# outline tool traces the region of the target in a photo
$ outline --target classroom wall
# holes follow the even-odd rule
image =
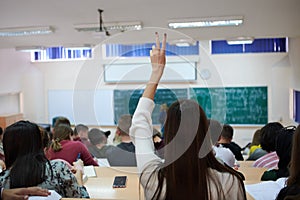
[[[290,39],[290,53],[284,53],[251,54],[215,55],[209,55],[209,41],[201,41],[200,55],[198,59],[198,73],[205,68],[211,70],[211,78],[203,81],[200,77],[196,82],[190,83],[164,83],[162,87],[177,88],[183,87],[222,86],[261,86],[266,85],[269,89],[269,114],[268,112],[269,121],[280,121],[285,125],[289,125],[295,123],[290,119],[289,106],[289,88],[300,88],[299,76],[300,72],[300,38]],[[102,63],[104,62],[101,55],[101,48],[96,48],[94,55],[95,59],[82,61],[66,61],[50,62],[30,63],[30,57],[28,53],[23,53],[17,52],[13,49],[0,50],[0,73],[2,76],[0,80],[0,91],[5,92],[22,91],[24,96],[24,117],[33,121],[46,123],[48,118],[47,115],[47,92],[51,89],[91,89],[95,88],[106,89],[130,89],[139,87],[143,87],[143,83],[127,84],[106,84],[103,80],[103,70]],[[259,126],[234,126],[235,130],[234,140],[242,146],[251,141],[252,135]],[[115,127],[101,127],[102,129],[115,131]]]
[[[0,76],[1,74],[0,83],[0,94],[6,95],[4,94],[10,93],[21,92],[21,106],[20,110],[24,112],[24,118],[35,121],[40,122],[44,121],[45,117],[44,86],[44,76],[38,68],[33,65],[30,61],[30,54],[26,53],[18,52],[13,49],[0,49]],[[8,102],[0,102],[2,104]],[[5,113],[8,114],[13,114],[11,113]],[[16,102],[16,104],[20,102]]]

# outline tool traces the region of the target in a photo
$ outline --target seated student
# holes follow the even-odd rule
[[[291,126],[292,127],[286,127],[281,129],[279,132],[277,136],[275,148],[276,154],[278,155],[279,159],[278,165],[278,169],[274,169],[265,171],[261,178],[261,180],[265,181],[268,180],[277,180],[278,178],[287,177],[289,176],[289,172],[288,167],[289,164],[291,159],[292,143],[295,127]]]
[[[7,188],[15,188],[37,186],[51,190],[54,190],[63,197],[88,198],[89,196],[86,190],[82,185],[82,182],[78,182],[73,174],[63,162],[55,161],[48,161],[44,153],[44,145],[42,141],[42,136],[38,126],[36,124],[26,121],[19,121],[7,127],[4,133],[3,144],[4,147],[6,170],[0,174],[0,187]]]
[[[62,124],[57,126],[54,129],[54,136],[53,141],[49,148],[47,152],[47,156],[50,160],[57,159],[62,159],[70,163],[71,164],[80,158],[83,161],[84,165],[91,165],[98,166],[98,164],[93,158],[85,145],[78,141],[72,141],[71,138],[72,131],[71,127],[70,127],[66,125]]]
[[[222,131],[222,125],[216,120],[210,119],[209,121],[208,119],[209,127],[209,131],[213,144],[213,150],[217,159],[223,163],[225,163],[230,167],[234,167],[237,162],[234,155],[229,148],[222,147],[222,145],[218,145],[217,141],[214,140],[214,138],[219,138],[220,135]]]
[[[110,149],[114,147],[115,146],[109,145],[107,145],[107,136],[109,131],[110,134],[110,130],[105,132],[100,130],[96,128],[92,128],[88,133],[88,137],[91,144],[88,147],[89,152],[95,157],[98,158],[106,158],[107,156],[106,152]]]
[[[89,129],[86,125],[80,124],[79,124],[75,126],[74,131],[72,137],[72,138],[74,141],[78,141],[82,142],[87,148],[90,144],[90,140],[89,142],[88,135]]]
[[[300,173],[300,125],[298,125],[296,129],[294,134],[293,139],[292,149],[290,166],[289,170],[289,174],[290,174],[287,180],[287,184],[279,193],[276,199],[276,200],[295,199],[300,199]]]
[[[218,145],[221,145],[226,148],[229,148],[235,156],[236,160],[241,161],[245,160],[244,159],[241,152],[242,151],[241,147],[234,142],[232,141],[233,135],[234,130],[233,129],[230,125],[226,124],[224,124],[223,127],[218,143]]]
[[[153,137],[154,146],[156,150],[156,154],[160,157],[163,158],[164,156],[164,151],[163,146],[164,148],[164,142],[162,136],[162,134],[155,128],[153,128],[153,134],[152,139]]]
[[[54,127],[55,127],[61,124],[64,124],[71,127],[71,123],[70,123],[69,119],[63,116],[56,116],[58,117],[54,117],[52,120],[52,129],[50,133],[50,137],[51,141],[53,140],[54,130],[53,131]]]
[[[256,130],[253,136],[252,141],[250,145],[249,156],[247,159],[248,160],[256,160],[261,157],[267,154],[267,152],[261,148],[261,143],[260,145],[261,137],[261,130],[259,129],[257,130]]]
[[[272,169],[277,168],[277,166],[279,159],[275,150],[276,140],[277,136],[279,132],[283,127],[279,122],[271,122],[262,127],[261,132],[261,145],[262,149],[268,152],[267,154],[258,159],[253,163],[253,167],[258,167]]]
[[[107,158],[110,165],[111,166],[136,166],[135,147],[129,135],[129,129],[132,123],[132,116],[128,114],[124,114],[126,115],[122,115],[119,119],[117,128],[116,133],[120,138],[120,142],[115,148],[111,148],[107,153]]]
[[[156,44],[150,53],[152,68],[152,73],[133,116],[132,125],[130,129],[130,133],[136,146],[137,168],[141,172],[140,181],[143,187],[145,195],[145,199],[170,199],[174,200],[191,199],[211,200],[216,199],[220,200],[229,199],[246,199],[244,184],[240,176],[232,169],[226,167],[217,161],[212,151],[211,141],[204,146],[209,145],[209,149],[200,151],[205,139],[208,129],[208,124],[206,116],[202,108],[195,101],[189,100],[183,100],[172,104],[168,110],[164,133],[165,144],[165,162],[154,153],[154,147],[152,138],[153,130],[151,115],[154,108],[154,96],[165,66],[165,60],[166,34],[164,37],[161,50],[157,32],[156,34]],[[203,155],[202,153],[208,151]]]
[[[58,125],[63,124],[67,125],[71,127],[71,124],[68,118],[61,116],[59,116],[52,119],[52,126],[53,128]]]
[[[119,119],[117,128],[116,133],[116,135],[119,135],[121,140],[121,143],[118,144],[117,147],[126,151],[135,153],[135,147],[129,135],[129,129],[132,123],[132,116],[128,114],[124,114],[126,115],[122,115]]]

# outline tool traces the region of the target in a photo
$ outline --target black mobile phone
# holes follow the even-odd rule
[[[113,188],[124,188],[126,187],[127,177],[128,176],[115,176],[113,184]]]

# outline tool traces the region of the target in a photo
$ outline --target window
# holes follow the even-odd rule
[[[31,59],[33,62],[40,61],[60,60],[76,60],[81,59],[92,58],[92,48],[90,47],[81,47],[73,48],[55,47],[50,47],[44,50],[38,50],[31,53]]]
[[[153,45],[156,45],[153,43],[148,43],[144,44],[136,44],[132,45],[116,44],[106,44],[105,49],[106,49],[106,53],[105,57],[142,57],[149,56],[149,53],[152,48]],[[171,45],[167,44],[166,49],[166,55],[168,56],[189,55],[199,55],[199,42],[197,42],[196,45],[187,46],[181,47],[179,47],[175,45]]]
[[[212,54],[222,54],[243,53],[257,53],[278,52],[286,52],[288,51],[287,44],[287,38],[271,38],[267,39],[255,39],[252,44],[247,44],[229,45],[226,40],[213,40],[211,43],[211,50]]]

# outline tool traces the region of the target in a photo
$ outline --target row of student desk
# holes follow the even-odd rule
[[[144,200],[143,191],[142,187],[139,187],[139,176],[137,172],[137,167],[94,167],[97,177],[89,177],[85,184],[84,184],[89,194],[91,199],[104,200],[104,199],[109,200]],[[126,188],[114,188],[112,187],[115,176],[127,176],[127,181]],[[77,198],[62,198],[62,200],[74,200]]]
[[[136,167],[94,167],[97,177],[89,177],[85,184],[84,184],[88,191],[90,195],[91,199],[100,200],[105,200],[103,199],[112,200],[144,200],[143,191],[142,187],[139,186],[139,177]],[[260,182],[260,178],[262,174],[266,169],[264,168],[252,168],[252,163],[254,162],[244,161],[240,163],[241,167],[237,170],[244,174],[245,178],[245,184],[252,184]],[[112,188],[113,181],[115,176],[127,176],[127,183],[126,188]],[[247,192],[247,199],[252,200],[254,199]],[[76,200],[76,198],[62,198],[62,200]]]
[[[245,176],[245,179],[244,184],[255,184],[261,182],[261,177],[264,172],[265,171],[268,169],[264,168],[258,168],[252,167],[252,164],[255,162],[253,161],[240,161],[240,166],[238,170],[239,171]],[[247,197],[247,200],[254,200],[254,198],[248,193],[246,193]]]

